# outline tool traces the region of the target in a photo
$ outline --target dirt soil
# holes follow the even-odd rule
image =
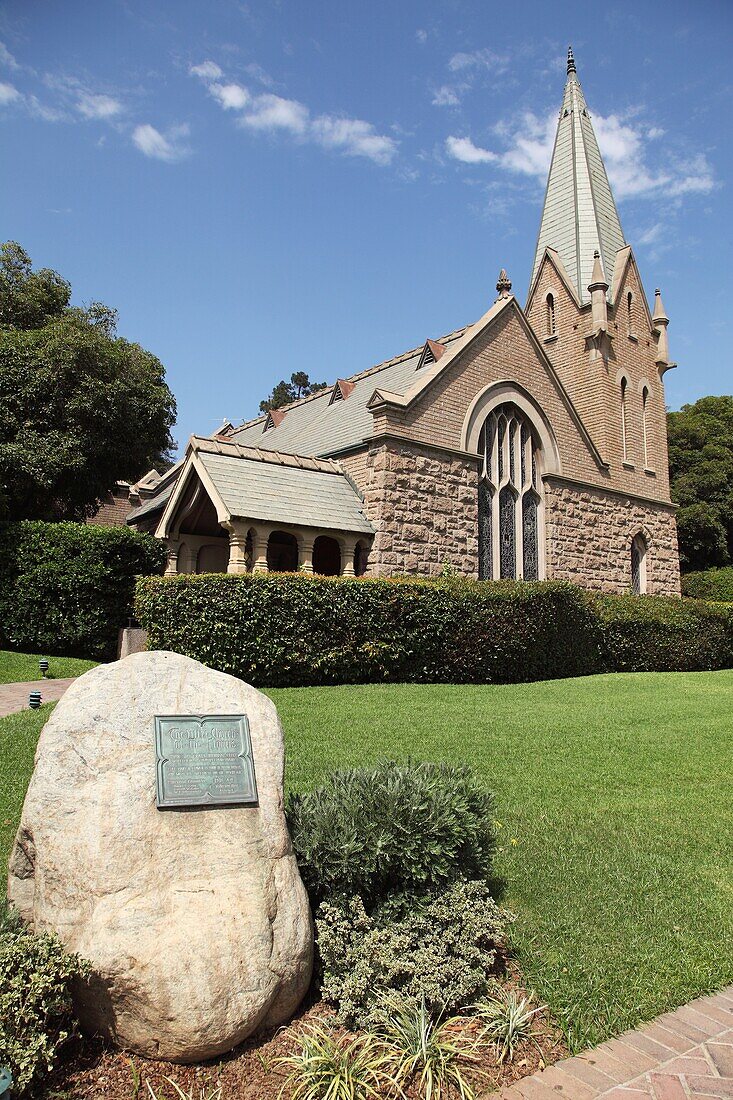
[[[305,1008],[288,1027],[257,1035],[221,1058],[205,1063],[184,1066],[146,1059],[114,1049],[99,1040],[80,1039],[67,1049],[65,1058],[42,1094],[43,1100],[151,1100],[151,1089],[155,1100],[181,1100],[171,1082],[176,1082],[188,1100],[278,1100],[288,1073],[278,1062],[279,1058],[297,1049],[297,1032],[308,1023],[332,1024],[333,1010],[320,1001]],[[534,1017],[533,1041],[521,1045],[511,1062],[499,1063],[492,1046],[487,1045],[485,1061],[465,1071],[478,1095],[495,1090],[558,1060],[568,1053],[561,1033],[544,1009]],[[522,990],[516,977],[507,984]],[[347,1031],[336,1028],[345,1037]]]

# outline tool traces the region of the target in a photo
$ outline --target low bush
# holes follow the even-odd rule
[[[684,596],[711,601],[718,601],[733,602],[733,567],[716,568],[686,574],[682,576],[682,591]]]
[[[463,578],[419,579],[360,579],[313,577],[293,574],[144,577],[137,585],[136,616],[149,633],[149,647],[177,651],[260,686],[289,686],[367,682],[521,682],[586,674],[600,670],[600,633],[588,599],[581,589],[568,583],[479,582]]]
[[[713,670],[733,667],[733,608],[687,599],[641,596],[606,596],[597,598],[596,607],[603,633],[604,662],[610,671],[694,671]]]
[[[402,906],[397,899],[368,915],[360,898],[337,905],[324,901],[317,912],[316,925],[322,972],[322,996],[336,1007],[340,1021],[349,1026],[373,1026],[383,1019],[382,1002],[391,997],[416,1004],[424,1001],[431,1015],[455,1011],[485,997],[493,974],[504,951],[512,915],[497,905],[484,881],[460,881],[438,895],[406,899]]]
[[[495,846],[494,796],[479,787],[468,768],[428,763],[398,764],[390,761],[368,768],[333,773],[323,786],[309,793],[290,795],[287,805],[288,822],[300,871],[314,909],[322,900],[359,895],[368,911],[394,894],[434,892],[458,878],[489,878]]]
[[[9,1068],[14,1082],[11,1095],[17,1097],[28,1095],[54,1067],[59,1050],[75,1031],[71,994],[72,983],[86,972],[86,965],[77,956],[67,953],[57,938],[48,934],[34,935],[11,913],[4,911],[0,913],[0,1066]]]
[[[118,632],[132,614],[135,576],[162,572],[165,566],[165,550],[159,539],[125,528],[66,522],[21,521],[0,523],[0,639],[0,648],[107,660],[115,658]]]

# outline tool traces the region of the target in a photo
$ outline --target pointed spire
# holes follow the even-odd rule
[[[506,270],[502,268],[500,272],[496,286],[498,294],[496,301],[510,297],[512,287],[512,283],[507,274]]]
[[[613,271],[617,252],[625,246],[625,239],[582,89],[577,77],[574,55],[569,47],[567,63],[567,78],[548,179],[533,271],[533,282],[547,246],[557,251],[581,301],[588,302],[588,287],[592,277],[594,251],[598,250],[604,270]]]
[[[653,325],[657,334],[657,345],[656,362],[659,367],[666,367],[670,364],[669,355],[669,349],[667,329],[669,321],[662,302],[660,289],[656,289],[654,311],[652,317]]]
[[[661,323],[668,323],[669,319],[666,314],[661,297],[660,289],[656,288],[655,291],[655,298],[654,311],[652,317],[655,327]]]

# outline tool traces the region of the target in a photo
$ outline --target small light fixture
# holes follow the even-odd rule
[[[32,709],[36,709],[40,708],[42,700],[42,696],[40,691],[31,691],[29,694],[29,707]]]
[[[41,672],[43,678],[45,678],[49,670],[49,662],[46,658],[39,659],[39,668]]]

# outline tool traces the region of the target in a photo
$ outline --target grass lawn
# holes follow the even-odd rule
[[[543,1000],[549,1003],[575,1049],[619,1032],[699,994],[733,981],[733,672],[689,674],[628,674],[510,686],[379,685],[269,691],[279,708],[287,734],[287,784],[292,790],[313,787],[328,770],[393,757],[468,762],[498,797],[501,845],[497,868],[509,884],[504,902],[519,915],[514,939],[524,970]],[[6,858],[31,766],[36,736],[48,709],[0,720],[1,857]]]
[[[49,661],[49,668],[48,677],[57,679],[80,675],[97,664],[97,662],[75,658],[55,657],[45,654],[28,654],[11,651],[0,650],[0,684],[29,681],[41,680],[41,673],[39,669],[39,660],[45,656]]]

